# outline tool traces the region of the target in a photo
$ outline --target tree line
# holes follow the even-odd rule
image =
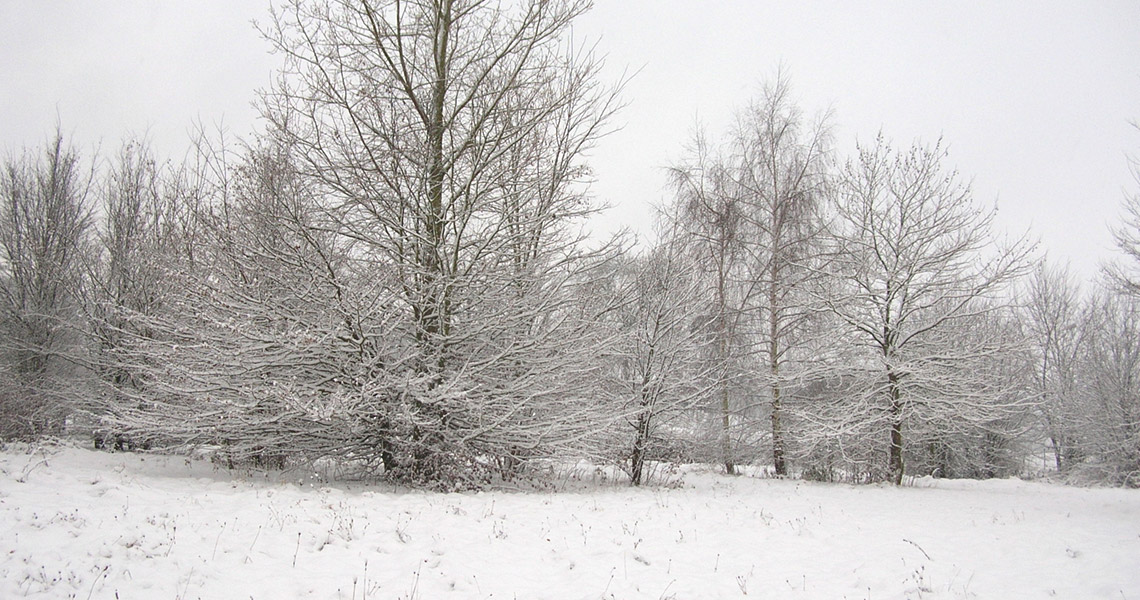
[[[1006,239],[993,229],[994,211],[978,205],[939,142],[899,148],[883,135],[843,159],[835,151],[829,114],[810,119],[793,100],[788,76],[781,73],[739,110],[726,132],[697,132],[669,171],[673,194],[660,208],[656,234],[648,246],[591,238],[585,226],[599,208],[589,193],[588,150],[612,128],[622,84],[603,82],[601,59],[570,36],[570,24],[590,6],[585,0],[530,0],[511,6],[464,0],[373,2],[341,0],[282,4],[262,32],[284,61],[275,83],[258,98],[264,131],[242,142],[200,130],[194,151],[180,163],[158,161],[145,142],[130,141],[105,161],[86,160],[59,133],[44,147],[6,158],[0,184],[0,435],[16,439],[94,431],[100,444],[211,448],[228,459],[277,468],[329,460],[410,484],[448,488],[476,487],[525,473],[539,460],[585,457],[622,466],[637,485],[663,460],[763,466],[776,476],[902,483],[904,476],[1003,477],[1050,466],[1072,478],[1140,485],[1140,195],[1124,199],[1127,217],[1113,234],[1129,261],[1108,267],[1092,291],[1081,291],[1069,271],[1042,258],[1025,238]]]

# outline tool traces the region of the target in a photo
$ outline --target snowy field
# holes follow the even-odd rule
[[[1087,489],[1013,480],[979,482],[918,480],[905,487],[831,485],[719,475],[699,468],[684,470],[676,487],[634,489],[610,483],[569,485],[574,491],[435,494],[347,484],[321,485],[312,476],[221,473],[207,462],[140,454],[111,454],[61,446],[34,451],[12,447],[0,454],[0,598],[280,599],[285,598],[665,599],[742,598],[890,599],[895,598],[1104,598],[1140,600],[1140,491]]]

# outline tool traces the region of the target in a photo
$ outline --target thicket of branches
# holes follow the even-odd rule
[[[719,461],[730,474],[742,463],[767,467],[771,473],[831,480],[903,482],[904,474],[991,478],[1051,467],[1070,479],[1140,485],[1140,297],[1137,284],[1140,195],[1129,196],[1116,238],[1128,261],[1107,268],[1096,288],[1084,293],[1065,269],[1035,257],[1025,239],[1004,241],[937,143],[897,150],[882,136],[846,160],[833,151],[828,115],[805,118],[783,73],[761,89],[722,136],[699,131],[671,172],[674,196],[661,206],[656,240],[640,250],[586,237],[582,225],[596,211],[585,154],[605,132],[618,106],[619,86],[602,82],[599,59],[570,35],[570,23],[589,7],[584,0],[530,0],[508,6],[461,0],[382,2],[328,1],[280,5],[263,33],[284,60],[279,78],[261,97],[264,131],[242,143],[200,131],[195,150],[184,163],[159,162],[145,142],[129,141],[114,156],[88,162],[57,133],[44,148],[6,157],[0,184],[0,433],[6,439],[78,433],[108,447],[208,448],[224,461],[281,468],[328,460],[390,479],[433,487],[474,487],[517,476],[537,460],[589,458],[621,465],[636,485],[648,480],[657,461]]]

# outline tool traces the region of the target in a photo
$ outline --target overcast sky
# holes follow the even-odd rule
[[[1092,276],[1099,261],[1112,256],[1108,225],[1116,222],[1125,189],[1140,190],[1129,174],[1125,156],[1140,154],[1140,133],[1128,123],[1140,118],[1140,1],[1061,2],[805,2],[657,0],[596,0],[595,10],[575,26],[577,35],[598,40],[611,78],[636,71],[624,94],[629,105],[616,121],[623,129],[605,139],[593,153],[597,196],[613,205],[606,222],[648,232],[649,205],[668,195],[662,168],[677,160],[696,123],[702,122],[712,136],[723,130],[735,107],[746,102],[782,63],[791,76],[794,95],[808,114],[833,108],[837,144],[847,153],[856,139],[871,140],[880,130],[898,146],[943,138],[950,148],[949,165],[958,169],[981,203],[998,202],[1000,225],[1013,233],[1030,228],[1055,260],[1070,261],[1081,276]],[[0,146],[5,154],[44,142],[58,120],[81,148],[110,154],[127,133],[148,133],[159,150],[177,158],[184,151],[191,122],[223,122],[239,134],[253,126],[255,90],[268,85],[276,61],[249,21],[266,17],[268,0],[0,0]]]

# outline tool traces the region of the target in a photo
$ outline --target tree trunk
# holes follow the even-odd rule
[[[1064,460],[1063,451],[1063,443],[1057,434],[1054,433],[1050,435],[1050,442],[1051,442],[1056,463],[1057,471],[1060,473],[1064,473],[1068,466],[1068,462]]]
[[[771,280],[769,284],[769,362],[771,381],[771,410],[772,444],[773,462],[776,475],[781,476],[787,475],[787,471],[785,459],[785,443],[781,420],[782,401],[781,397],[780,374],[780,363],[778,297],[777,283],[778,269],[774,246],[773,251]]]
[[[444,228],[447,216],[445,208],[444,189],[448,173],[444,155],[444,143],[446,135],[445,110],[448,82],[448,49],[451,24],[451,3],[445,0],[436,7],[434,64],[435,78],[431,93],[429,115],[425,122],[429,160],[427,179],[427,200],[423,216],[423,237],[417,266],[423,270],[417,308],[422,350],[425,369],[436,369],[436,378],[441,378],[445,363],[443,341],[448,333],[449,320],[447,297],[446,266],[444,262]],[[431,381],[432,387],[440,382]]]
[[[890,411],[890,445],[888,463],[888,472],[889,480],[896,485],[901,485],[904,473],[902,419],[902,407],[901,403],[898,377],[895,373],[889,372],[888,377],[890,387],[889,391],[891,398]]]
[[[719,316],[718,322],[719,352],[718,358],[721,362],[722,373],[720,382],[722,427],[721,436],[723,460],[727,475],[736,475],[733,457],[731,438],[730,400],[729,395],[728,372],[729,336],[727,302],[726,295],[725,250],[722,246],[719,257],[717,288],[717,300]]]
[[[636,435],[631,454],[631,467],[630,476],[632,485],[638,486],[642,485],[646,450],[648,445],[649,419],[648,415],[642,414],[638,419]]]
[[[785,457],[785,443],[781,420],[782,401],[780,395],[780,388],[778,384],[772,384],[771,418],[773,463],[776,475],[781,476],[787,475],[787,469]]]
[[[902,422],[897,417],[892,419],[891,425],[890,438],[891,441],[889,459],[889,480],[896,485],[901,485],[904,472],[903,451]]]
[[[722,383],[722,453],[727,475],[735,475],[736,471],[732,455],[731,430],[731,424],[729,412],[729,396],[727,382]]]

